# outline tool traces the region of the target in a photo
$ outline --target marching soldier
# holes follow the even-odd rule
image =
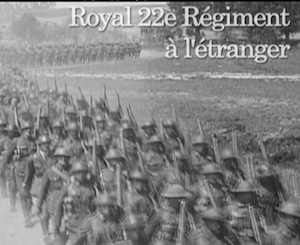
[[[98,115],[105,116],[108,112],[108,110],[105,100],[101,98],[98,98],[95,102],[95,114]]]
[[[142,148],[143,152],[147,152],[149,150],[148,146],[147,141],[149,141],[150,137],[157,134],[157,126],[154,120],[147,122],[142,125],[141,128],[143,130],[142,135],[142,141],[143,143]]]
[[[65,131],[63,122],[59,121],[55,121],[53,124],[53,134],[51,135],[52,149],[55,150],[62,147],[63,142],[66,138],[66,133]]]
[[[44,239],[47,240],[53,232],[53,219],[55,204],[59,197],[62,188],[70,182],[69,174],[68,172],[70,168],[69,160],[71,156],[68,153],[64,148],[58,148],[55,153],[54,156],[57,162],[52,166],[46,170],[44,174],[39,195],[38,194],[37,209],[37,213],[39,214],[43,212],[42,218],[40,220],[42,228],[44,235]],[[45,202],[46,209],[45,207],[42,211],[42,207]],[[51,227],[49,231],[49,219]]]
[[[241,181],[245,180],[245,175],[241,168],[239,159],[231,149],[224,149],[221,153],[221,163],[224,170],[225,180],[227,185],[232,189],[236,188]]]
[[[17,187],[19,194],[20,202],[22,209],[23,215],[25,219],[25,227],[26,227],[30,228],[34,226],[30,218],[31,212],[31,205],[32,207],[31,197],[28,189],[24,188],[23,184],[26,172],[26,168],[31,156],[30,153],[30,144],[28,144],[28,141],[23,137],[19,137],[21,138],[18,138],[15,150],[14,158],[15,174],[15,178]]]
[[[84,142],[88,142],[88,139],[91,139],[93,136],[94,131],[93,128],[92,118],[89,116],[88,111],[85,110],[81,112],[82,122],[82,130],[81,135],[82,133],[82,139]]]
[[[147,233],[152,237],[152,241],[157,241],[157,240],[169,242],[171,244],[185,244],[187,239],[186,235],[190,232],[190,225],[186,218],[187,211],[185,203],[191,196],[182,186],[177,184],[170,186],[162,196],[166,199],[166,203],[162,205],[161,210],[149,221],[149,225],[147,228]],[[181,226],[179,230],[179,225]]]
[[[77,123],[73,122],[67,126],[68,137],[63,143],[63,148],[67,149],[71,155],[72,156],[71,161],[75,160],[81,157],[84,152],[83,146],[80,139],[79,132],[79,128]]]
[[[165,122],[163,122],[164,132],[164,137],[166,146],[168,147],[170,151],[180,150],[182,145],[183,147],[185,144],[185,140],[183,136],[179,130],[176,122],[172,120],[168,120]]]
[[[170,165],[169,159],[167,159],[166,149],[160,136],[156,135],[153,135],[148,142],[150,146],[150,148],[149,152],[145,153],[143,159],[144,166],[146,173],[150,175],[150,178],[154,179],[158,178],[159,174],[161,174],[166,169],[171,166]]]
[[[7,124],[6,120],[2,119],[0,121],[0,142],[1,148],[0,159],[1,159],[0,161],[2,161],[3,155],[4,146],[6,137],[5,134],[5,130],[4,130]],[[2,198],[6,198],[7,197],[6,182],[5,172],[3,168],[3,171],[0,171],[0,180],[1,196]]]
[[[131,214],[140,215],[146,223],[158,210],[159,206],[157,198],[155,191],[147,177],[141,172],[142,171],[137,170],[131,173],[130,173],[128,177],[129,181],[129,190],[126,192],[125,197],[127,206],[126,211]]]
[[[31,161],[29,161],[26,167],[26,169],[24,181],[23,186],[26,190],[30,191],[31,196],[32,196],[33,203],[36,207],[37,200],[40,193],[41,186],[44,172],[50,167],[54,164],[54,160],[52,157],[50,150],[51,143],[51,139],[48,137],[50,136],[42,135],[37,142],[38,148],[37,152],[33,155]]]
[[[85,222],[82,225],[79,229],[78,235],[67,244],[70,245],[78,245],[83,244],[86,240],[88,245],[99,244],[108,245],[117,243],[125,241],[123,226],[122,228],[121,220],[123,215],[123,211],[118,205],[114,197],[107,194],[99,195],[95,201],[96,209],[97,207],[96,213],[93,215]]]
[[[64,221],[64,225],[66,230],[68,234],[68,240],[71,241],[76,237],[78,232],[80,231],[79,228],[90,216],[95,210],[95,199],[97,191],[94,186],[94,183],[90,179],[91,176],[89,172],[90,170],[86,162],[75,162],[72,166],[70,173],[73,179],[69,185],[63,187],[62,191],[58,199],[54,209],[54,217],[53,221],[54,225],[53,230],[55,235],[58,235],[60,230],[62,221]]]
[[[19,135],[19,133],[18,128],[14,125],[10,124],[4,129],[7,133],[7,139],[3,143],[2,150],[2,154],[3,158],[1,159],[0,166],[0,172],[5,174],[6,179],[8,183],[9,200],[10,204],[10,210],[11,212],[15,212],[16,197],[17,191],[17,186],[16,186],[14,170],[15,169],[14,164],[13,156],[16,145],[16,139]]]
[[[68,107],[65,112],[66,116],[66,125],[67,125],[72,122],[76,122],[77,124],[78,120],[77,117],[77,113],[75,109],[73,108],[75,107]]]

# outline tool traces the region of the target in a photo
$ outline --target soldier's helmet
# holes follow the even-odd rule
[[[110,112],[111,115],[120,115],[121,111],[120,112],[120,108],[118,105],[118,107],[111,109]]]
[[[144,181],[148,181],[148,179],[146,175],[142,172],[138,170],[134,170],[136,171],[131,172],[129,176],[128,175],[129,180],[137,180]]]
[[[67,131],[78,131],[79,129],[79,127],[77,123],[75,122],[71,122],[67,127]]]
[[[154,241],[153,245],[172,245],[172,243],[168,241],[162,240],[157,240],[155,241]]]
[[[22,130],[29,129],[34,127],[34,124],[32,122],[26,121],[28,122],[24,122],[21,127]]]
[[[98,100],[97,98],[95,102],[97,106],[98,104],[98,106],[101,105],[101,106],[106,105],[106,103],[104,99],[102,98],[98,98]]]
[[[99,195],[95,201],[95,205],[100,206],[105,206],[116,205],[117,203],[115,199],[112,195],[106,194],[102,194],[100,195]]]
[[[124,227],[126,230],[143,229],[145,226],[145,222],[142,216],[140,215],[128,214],[124,219],[123,223]]]
[[[243,193],[256,192],[257,190],[253,184],[249,181],[245,180],[246,181],[241,181],[236,189],[231,190],[231,192],[236,193]]]
[[[53,124],[53,128],[64,128],[65,127],[63,122],[61,121],[55,121]]]
[[[163,125],[165,127],[176,127],[177,123],[176,121],[169,119],[165,121],[164,120]]]
[[[194,137],[192,141],[192,145],[194,146],[199,145],[207,144],[207,143],[205,139],[202,135],[198,135]]]
[[[74,174],[80,172],[89,172],[89,168],[87,163],[84,161],[82,162],[76,162],[73,164],[72,165],[71,172],[70,170],[71,174]]]
[[[54,156],[57,157],[68,157],[70,158],[71,156],[67,149],[63,148],[59,148],[55,151]]]
[[[156,128],[157,126],[154,120],[150,121],[148,121],[144,123],[141,127],[144,131],[145,128]]]
[[[97,115],[95,119],[96,122],[105,122],[106,121],[105,117],[101,115]]]
[[[121,153],[119,150],[115,149],[110,149],[108,153],[106,155],[106,160],[125,160],[125,158]]]
[[[76,115],[77,114],[76,110],[72,107],[68,107],[65,112],[67,114],[75,114]]]
[[[16,99],[16,104],[18,104],[22,101],[21,100],[18,96],[13,96],[8,99],[8,104],[11,104],[11,101],[14,99]]]
[[[212,208],[206,211],[202,214],[201,215],[201,216],[204,221],[207,220],[211,220],[225,222],[227,221],[227,219],[226,215],[221,209],[217,208]]]
[[[15,133],[19,132],[17,126],[13,124],[8,124],[10,125],[7,125],[5,129],[4,130],[4,131],[9,132]]]
[[[213,164],[208,164],[203,167],[203,172],[202,170],[203,175],[211,175],[216,174],[223,175],[223,173],[221,169],[218,165],[211,163]]]
[[[122,130],[125,131],[133,131],[134,133],[134,129],[133,126],[128,122],[126,122],[122,124]]]
[[[158,135],[155,135],[151,136],[148,142],[149,144],[162,143],[163,142],[161,137]]]
[[[6,126],[7,125],[7,121],[5,119],[1,118],[0,121],[0,126]]]
[[[168,198],[187,198],[191,197],[191,194],[184,189],[181,185],[177,184],[173,184],[163,193],[162,194],[163,197]]]
[[[42,112],[40,116],[41,119],[45,119],[49,118],[49,116],[47,112]]]
[[[228,148],[224,149],[221,153],[221,160],[232,159],[237,159],[237,157],[235,153],[233,152],[234,151]]]
[[[37,142],[38,145],[46,144],[51,143],[51,138],[50,137],[46,135],[41,135],[43,136],[40,136]]]
[[[279,211],[279,212],[287,215],[295,217],[300,218],[300,207],[299,205],[295,203],[288,202],[286,203],[282,206],[276,209]]]

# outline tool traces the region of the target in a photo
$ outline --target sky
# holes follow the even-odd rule
[[[161,3],[162,4],[166,4],[166,2],[147,2],[141,1],[137,2],[138,1],[134,2],[56,2],[57,8],[67,8],[71,6],[82,6],[86,7],[111,6],[126,6],[143,5],[157,5]]]

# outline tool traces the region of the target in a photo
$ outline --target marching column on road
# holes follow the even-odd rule
[[[9,64],[25,68],[52,66],[58,66],[76,64],[82,64],[98,62],[135,59],[139,58],[142,48],[140,43],[123,43],[119,42],[113,43],[106,43],[98,42],[84,45],[70,44],[52,44],[29,46],[17,46],[19,47],[11,46],[0,46],[0,63],[5,64]]]
[[[35,225],[34,219],[38,217],[43,233],[43,243],[47,245],[98,245],[102,244],[193,245],[212,244],[233,245],[273,245],[300,244],[300,206],[290,199],[282,182],[275,170],[263,157],[254,163],[252,154],[243,156],[238,150],[220,146],[219,135],[213,134],[211,146],[208,136],[201,129],[199,134],[188,136],[182,131],[175,115],[173,120],[162,121],[161,129],[154,118],[139,126],[129,105],[125,116],[120,100],[117,108],[110,108],[105,91],[104,96],[88,103],[83,97],[76,100],[66,91],[53,90],[41,91],[17,67],[1,67],[0,170],[1,197],[7,200],[10,205],[10,212],[16,212],[16,199],[18,194],[24,219],[24,226],[29,229]],[[84,61],[83,54],[90,53],[84,46],[75,51],[82,55],[78,62]],[[112,49],[120,58],[125,56],[119,49]],[[105,53],[99,59],[110,57],[111,53]],[[69,58],[61,58],[55,62],[62,62]],[[55,55],[48,46],[49,55]],[[300,194],[295,190],[296,201]],[[91,51],[91,59],[96,59]]]

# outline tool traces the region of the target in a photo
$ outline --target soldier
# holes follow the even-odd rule
[[[152,136],[148,142],[150,146],[150,151],[143,155],[144,160],[143,158],[144,167],[147,174],[149,174],[152,179],[152,180],[157,178],[165,169],[171,166],[168,159],[167,159],[165,151],[166,151],[164,145],[160,136],[156,135]]]
[[[186,238],[185,236],[190,232],[190,226],[189,222],[184,221],[187,210],[185,209],[183,212],[182,208],[185,208],[184,202],[191,197],[189,193],[181,186],[177,184],[173,184],[175,185],[170,186],[167,191],[161,195],[166,199],[166,204],[162,205],[162,209],[149,221],[149,225],[147,228],[147,233],[152,237],[154,241],[159,240],[166,241],[172,244],[176,244],[177,242],[180,244],[185,244]],[[178,228],[179,224],[182,225],[183,229]],[[178,234],[178,229],[182,233],[183,234]],[[180,223],[185,222],[182,224]],[[184,216],[181,215],[184,214]]]
[[[63,187],[63,188],[55,206],[54,213],[54,217],[53,221],[54,225],[53,230],[55,235],[58,235],[61,225],[63,219],[65,228],[68,233],[68,240],[71,241],[76,237],[78,232],[80,231],[79,228],[90,216],[95,210],[95,199],[97,190],[95,189],[94,184],[90,179],[89,166],[84,162],[75,162],[72,166],[70,173],[73,179],[69,185]]]
[[[42,205],[45,203],[46,208],[43,210],[43,214],[40,220],[42,228],[44,235],[44,240],[47,240],[53,232],[53,222],[54,208],[57,200],[58,200],[61,190],[65,185],[69,184],[69,175],[68,170],[69,172],[70,166],[69,161],[71,156],[69,154],[64,148],[58,148],[55,153],[54,156],[57,162],[51,167],[47,169],[43,176],[43,180],[38,198],[37,205],[37,212],[39,215],[42,211]],[[50,221],[50,231],[49,228],[49,219]]]
[[[111,134],[110,134],[108,130],[106,130],[106,120],[103,116],[99,115],[97,115],[95,119],[95,126],[96,136],[102,139],[104,144],[105,149],[108,149],[110,146],[113,139]]]
[[[32,222],[30,218],[31,212],[31,204],[32,206],[31,197],[29,191],[23,187],[26,170],[27,165],[30,160],[30,146],[27,141],[24,137],[20,137],[17,141],[14,158],[15,174],[16,183],[19,194],[20,202],[25,220],[25,227],[31,228],[34,224]]]
[[[176,150],[180,150],[182,145],[183,147],[185,144],[185,140],[178,128],[177,122],[176,122],[172,120],[168,120],[165,122],[163,122],[164,134],[165,143],[167,147],[168,147],[170,152],[172,152]]]
[[[29,161],[26,167],[26,169],[24,181],[23,186],[26,190],[30,191],[30,193],[32,196],[33,203],[36,207],[36,204],[40,191],[44,172],[50,167],[54,164],[54,160],[52,158],[51,151],[50,153],[51,140],[48,136],[44,135],[39,138],[37,142],[38,148],[37,152],[33,155],[31,161]]]
[[[72,122],[76,122],[76,123],[78,122],[77,117],[77,113],[75,109],[73,108],[75,107],[68,107],[65,112],[66,114],[66,123],[67,125]]]
[[[214,244],[218,244],[217,242],[219,241],[226,245],[240,245],[245,244],[241,242],[232,229],[226,216],[225,212],[218,208],[208,209],[205,213],[204,212],[201,216],[206,226],[218,241],[212,240],[211,237],[209,239],[210,234],[203,232],[204,236],[202,234],[202,239],[200,240],[199,238],[198,243],[199,241],[203,242],[203,240],[209,240],[210,243]],[[200,244],[195,242],[190,243],[193,245]]]
[[[117,243],[125,240],[123,228],[120,221],[121,221],[123,214],[122,210],[117,204],[116,200],[111,196],[107,194],[99,195],[95,202],[97,209],[96,213],[91,217],[80,227],[80,231],[78,235],[75,239],[72,239],[68,245],[77,245],[82,244],[85,240],[87,245],[98,244],[108,245]]]
[[[79,128],[77,124],[78,123],[73,122],[68,125],[67,130],[68,134],[68,138],[63,142],[63,148],[67,149],[71,155],[72,156],[71,161],[72,162],[77,159],[81,157],[84,152],[83,146],[80,140],[79,132]]]
[[[203,212],[205,210],[212,208],[217,208],[215,207],[221,208],[225,207],[230,202],[230,198],[229,191],[224,182],[224,178],[223,174],[221,170],[218,165],[212,164],[208,164],[203,167],[203,174],[205,179],[199,179],[197,183],[193,187],[191,191],[193,193],[195,202],[196,202],[194,206],[195,211],[199,212]]]
[[[15,208],[16,200],[17,189],[14,172],[15,166],[14,168],[14,163],[13,156],[16,145],[16,139],[19,135],[19,133],[18,129],[15,125],[9,124],[5,129],[5,130],[7,134],[7,139],[3,142],[2,149],[2,154],[3,158],[1,159],[0,168],[0,172],[5,174],[6,179],[8,182],[9,201],[10,203],[10,212],[15,212]]]
[[[253,186],[251,182],[247,181],[242,181],[238,186],[238,188],[230,191],[234,194],[233,195],[234,199],[238,202],[238,208],[234,211],[238,214],[238,218],[233,216],[233,220],[231,224],[240,240],[247,243],[252,242],[256,242],[258,243],[260,239],[263,244],[269,244],[268,237],[266,230],[267,229],[266,224],[265,218],[261,212],[256,208],[258,207],[257,203],[258,199],[257,192],[257,187]],[[256,230],[258,230],[258,234],[256,234]],[[250,208],[254,209],[252,212]]]
[[[81,112],[82,122],[82,139],[84,142],[88,142],[88,139],[91,139],[93,136],[93,132],[94,134],[92,119],[89,115],[88,111],[85,110]]]
[[[295,245],[300,243],[299,224],[300,224],[299,219],[300,221],[300,208],[298,204],[291,203],[287,202],[279,208],[278,209],[279,213],[280,211],[281,221],[277,228],[271,232],[270,233],[275,239],[275,244],[278,245],[284,245],[286,244]]]
[[[98,115],[105,116],[108,112],[107,104],[106,103],[104,99],[100,98],[98,98],[95,102],[95,111],[96,115]]]
[[[40,116],[40,123],[41,124],[37,125],[38,131],[38,137],[43,135],[47,135],[50,136],[51,134],[51,130],[50,126],[49,115],[44,112],[42,112],[42,114]]]
[[[63,142],[66,138],[66,133],[64,127],[65,127],[63,123],[64,122],[59,121],[55,121],[53,124],[53,134],[51,135],[52,149],[55,150],[58,148],[62,147]]]
[[[30,122],[24,122],[21,127],[21,134],[22,132],[21,138],[23,138],[27,143],[27,147],[29,151],[29,154],[33,154],[36,150],[35,140],[33,136],[34,131],[33,133],[34,124]]]
[[[131,245],[141,245],[139,244],[149,245],[151,242],[151,238],[147,235],[145,231],[146,227],[146,223],[143,218],[140,215],[130,214],[125,217],[125,218],[123,222],[125,231],[126,231],[127,237],[130,242]]]
[[[141,128],[143,131],[142,138],[143,144],[143,150],[147,151],[147,149],[146,147],[144,148],[147,144],[146,143],[150,138],[152,136],[157,134],[157,126],[154,120],[147,122],[142,125]]]
[[[216,163],[214,151],[213,150],[205,140],[203,136],[202,135],[198,135],[193,138],[192,143],[193,150],[192,153],[192,161],[194,168],[195,173],[198,174],[201,172],[201,168],[205,165],[211,163]]]
[[[239,160],[232,150],[227,148],[228,149],[224,149],[221,153],[221,163],[224,170],[225,180],[227,185],[232,189],[236,188],[239,183],[243,180],[245,180],[245,175],[241,168]]]
[[[128,178],[130,182],[129,185],[129,191],[126,192],[125,196],[127,207],[127,212],[143,217],[144,221],[146,222],[157,212],[159,207],[157,197],[155,191],[150,182],[148,178],[141,172],[141,171],[137,170],[129,174]]]
[[[139,159],[138,154],[138,146],[141,143],[136,134],[133,127],[128,123],[124,123],[121,128],[120,130],[119,145],[118,145],[120,150],[121,149],[124,153],[125,154],[129,164],[129,170],[132,170],[137,168]]]
[[[4,143],[6,138],[5,136],[5,132],[4,130],[7,124],[6,120],[2,119],[0,119],[0,135],[1,153],[1,157],[0,155],[1,162],[3,157]],[[2,198],[6,198],[7,197],[6,186],[6,182],[5,171],[0,171],[0,182],[1,196]]]

